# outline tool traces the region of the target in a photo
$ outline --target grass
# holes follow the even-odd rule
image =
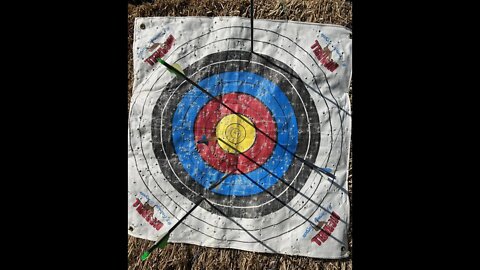
[[[282,270],[297,269],[325,269],[329,270],[346,269],[352,269],[352,257],[340,260],[326,260],[295,256],[278,255],[258,253],[229,249],[218,249],[185,244],[169,244],[165,249],[154,251],[148,260],[143,263],[140,259],[141,254],[154,242],[128,236],[128,267],[133,270],[160,269],[243,269],[247,270],[264,269],[278,269]],[[250,0],[166,0],[140,1],[129,1],[128,8],[128,97],[129,103],[132,92],[133,78],[133,61],[132,57],[133,27],[135,17],[164,16],[236,16],[249,17]],[[336,24],[352,28],[352,5],[350,1],[338,0],[254,0],[255,18],[299,21]],[[352,189],[351,158],[351,154],[348,181],[351,210],[353,207],[351,193]],[[348,233],[350,251],[352,244],[351,230],[352,226],[352,219],[350,219],[350,228]]]

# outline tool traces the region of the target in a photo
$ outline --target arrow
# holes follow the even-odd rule
[[[167,246],[170,233],[167,234],[167,235],[163,237],[158,241],[155,244],[142,254],[141,259],[143,261],[145,261],[150,255],[153,250],[157,248],[163,249],[164,248]]]
[[[183,71],[178,63],[171,65],[167,64],[163,59],[159,58],[157,58],[157,61],[161,63],[162,65],[166,66],[169,71],[174,74],[182,77],[182,75],[185,76]]]
[[[156,248],[160,248],[163,249],[167,244],[168,239],[170,234],[177,226],[181,224],[183,220],[193,212],[204,199],[203,196],[195,205],[195,206],[190,209],[174,226],[169,229],[166,235],[156,242],[150,248],[145,251],[141,257],[141,261],[145,261]]]
[[[201,199],[196,202],[194,206],[172,227],[168,230],[166,235],[156,242],[142,254],[141,259],[143,261],[145,261],[155,249],[160,248],[162,249],[166,247],[168,243],[169,236],[172,231],[181,224],[183,220],[191,214],[205,199],[201,194]],[[231,173],[227,173],[218,181],[211,185],[208,189],[210,191],[214,188],[222,183]]]
[[[165,67],[184,79],[191,84],[200,90],[214,100],[218,102],[227,109],[242,119],[249,125],[253,127],[254,129],[262,134],[294,157],[298,159],[303,163],[310,167],[315,171],[324,174],[333,179],[336,179],[335,175],[322,168],[321,168],[306,160],[293,153],[283,145],[279,143],[263,131],[259,129],[252,123],[247,119],[245,119],[243,115],[239,114],[234,110],[230,107],[225,104],[202,87],[193,81],[184,74],[171,65],[167,63],[161,58],[157,58],[158,62],[165,66]],[[231,148],[234,149],[236,148]]]
[[[210,190],[210,191],[219,185],[229,176],[234,172],[228,172],[224,174],[220,180],[214,183],[210,186],[208,190]]]
[[[287,186],[289,188],[293,190],[302,196],[309,201],[320,207],[324,208],[319,204],[317,203],[294,187],[289,183],[282,178],[276,175],[262,165],[258,163],[254,160],[248,156],[241,152],[240,152],[233,146],[222,139],[220,138],[216,138],[221,141],[228,146],[235,150],[241,155],[271,175]],[[332,184],[336,186],[340,189],[347,193],[347,191],[337,183],[335,181],[328,179]],[[319,167],[317,168],[320,169],[325,170],[327,173],[329,168],[325,169]],[[237,171],[242,172],[238,169],[237,167]]]

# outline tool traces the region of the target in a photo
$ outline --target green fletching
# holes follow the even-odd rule
[[[170,68],[163,59],[159,58],[157,58],[158,63],[159,62],[166,67],[167,67],[167,70],[175,75],[184,74],[183,70],[179,64],[177,63],[173,64]]]
[[[144,261],[149,257],[151,253],[148,251],[146,251],[146,253],[145,251],[141,257],[141,260]]]
[[[157,248],[163,249],[164,248],[167,246],[169,237],[169,234],[167,234],[157,243],[142,254],[141,259],[143,261],[144,261],[150,256],[151,252]]]
[[[181,68],[180,64],[176,63],[171,66],[175,69],[174,73],[180,73],[184,74],[182,67]]]

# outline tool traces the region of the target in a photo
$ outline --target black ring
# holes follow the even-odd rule
[[[208,55],[183,70],[186,76],[197,82],[218,73],[241,70],[255,73],[270,80],[279,86],[287,97],[295,112],[295,116],[297,120],[298,130],[309,130],[311,138],[308,152],[306,154],[308,134],[299,132],[299,140],[296,154],[301,157],[305,156],[306,161],[314,163],[319,150],[319,141],[315,139],[320,136],[319,118],[314,102],[297,74],[285,64],[266,55],[259,56],[243,51],[225,51]],[[186,188],[177,178],[174,174],[178,175],[189,188],[197,193],[201,194],[214,203],[220,203],[228,206],[217,206],[223,213],[233,217],[252,218],[269,214],[285,206],[265,192],[249,196],[229,196],[221,195],[208,191],[189,176],[179,161],[171,140],[166,140],[162,146],[160,140],[161,135],[165,138],[171,138],[172,120],[175,110],[165,110],[163,117],[163,127],[160,126],[163,107],[175,108],[182,98],[193,87],[178,76],[167,85],[155,104],[152,115],[152,138],[153,150],[163,173],[168,181],[183,195],[193,202],[198,201],[199,197]],[[284,179],[289,184],[295,179],[292,185],[297,191],[303,187],[312,170],[294,157],[286,173],[278,176]],[[298,194],[293,189],[283,192],[289,187],[279,181],[267,190],[276,196],[283,202],[287,203]],[[212,212],[217,212],[208,205],[201,207]],[[265,204],[254,208],[241,208],[245,206],[252,206],[252,202],[256,205]],[[292,82],[289,82],[278,73],[284,74]],[[172,171],[166,160],[168,159],[175,172]],[[292,84],[299,93],[300,97],[294,92]],[[304,111],[308,112],[309,122],[306,119]],[[306,107],[293,104],[301,104],[301,98]],[[200,69],[211,64],[207,69]],[[270,70],[274,68],[277,72]],[[262,63],[260,65],[253,62]],[[173,91],[178,87],[177,91]]]

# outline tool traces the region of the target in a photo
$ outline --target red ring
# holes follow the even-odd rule
[[[215,139],[216,133],[216,126],[223,117],[233,113],[215,100],[211,100],[200,110],[196,118],[194,126],[195,142],[201,140],[204,134],[208,141],[208,145],[201,143],[197,143],[197,150],[204,161],[211,166],[224,173],[231,172],[238,174],[237,167],[244,172],[247,173],[258,168],[258,165],[251,161],[241,154],[237,155],[225,152],[219,145]],[[238,113],[246,116],[252,121],[257,130],[254,144],[246,151],[243,154],[249,157],[260,165],[264,164],[272,154],[275,144],[268,138],[258,130],[262,131],[275,141],[276,139],[276,125],[270,112],[264,104],[252,96],[242,93],[231,93],[216,97],[221,100],[220,101]]]

